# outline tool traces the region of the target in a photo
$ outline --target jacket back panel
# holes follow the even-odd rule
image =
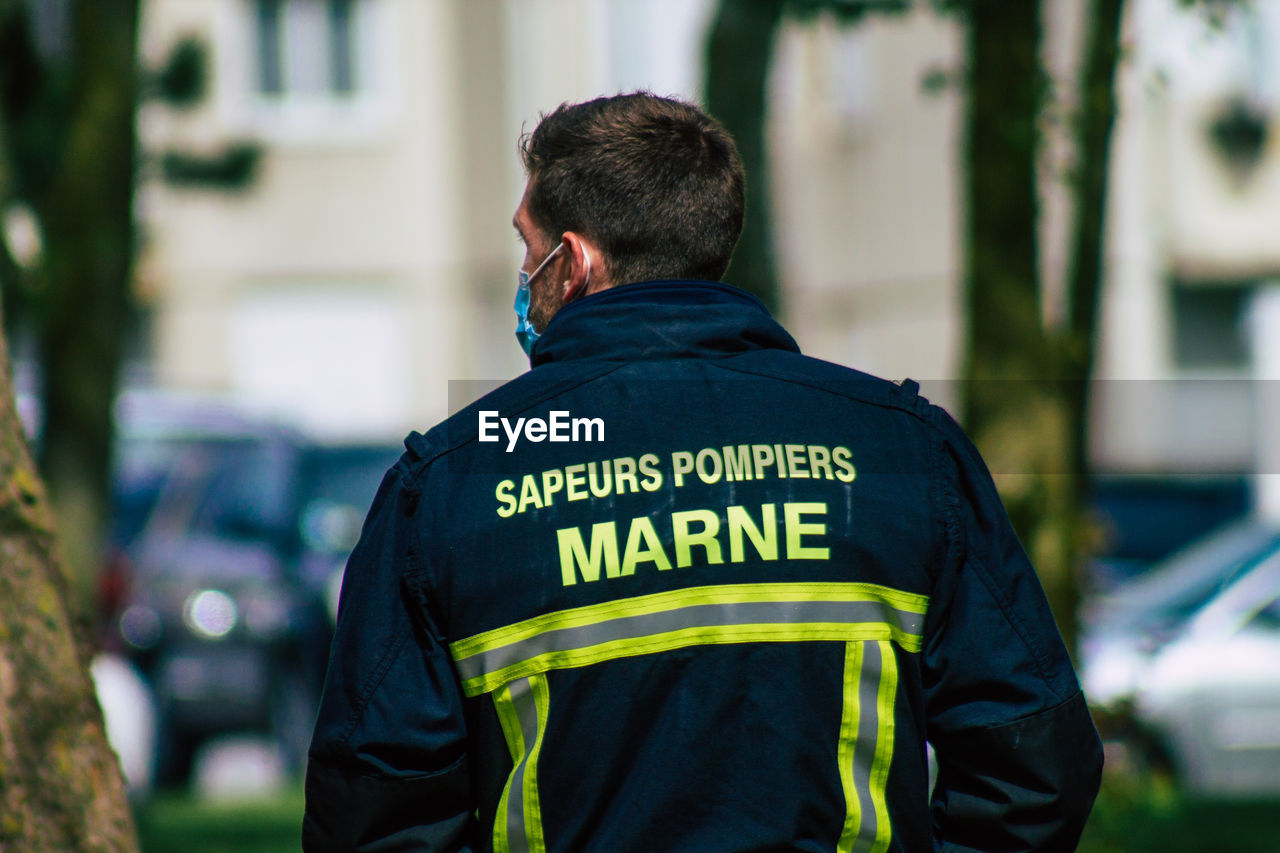
[[[413,576],[430,622],[452,649],[475,737],[507,760],[475,769],[483,816],[514,833],[536,832],[554,849],[744,849],[833,849],[928,849],[929,837],[919,650],[929,590],[947,555],[930,430],[919,415],[927,406],[899,387],[783,350],[760,350],[718,359],[544,365],[453,417],[424,441],[421,565]],[[512,439],[494,419],[558,421],[569,441]],[[600,420],[603,436],[584,423],[573,441],[573,419]]]

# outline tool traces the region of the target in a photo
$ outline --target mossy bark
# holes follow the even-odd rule
[[[9,853],[46,853],[50,851],[137,851],[137,842],[118,762],[106,739],[102,716],[88,672],[91,650],[86,626],[78,611],[67,576],[60,566],[49,505],[27,449],[15,407],[6,349],[0,337],[0,849]]]

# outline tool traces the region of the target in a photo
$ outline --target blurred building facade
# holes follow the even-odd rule
[[[232,139],[257,139],[265,150],[257,182],[241,194],[185,190],[150,182],[141,197],[148,237],[140,278],[152,315],[154,369],[161,383],[235,392],[336,433],[399,432],[431,423],[447,412],[449,379],[506,379],[526,366],[511,334],[517,248],[508,221],[524,186],[515,140],[558,103],[639,87],[697,98],[710,0],[147,0],[143,50],[152,63],[189,34],[211,47],[210,96],[186,114],[149,107],[141,126],[145,144],[210,147]],[[1131,0],[1114,141],[1095,431],[1096,458],[1104,470],[1219,475],[1267,469],[1255,376],[1280,374],[1266,354],[1267,297],[1280,264],[1280,142],[1276,135],[1280,2],[1262,0],[1215,23],[1171,0]],[[841,29],[831,21],[786,24],[777,44],[769,122],[784,320],[808,353],[893,378],[913,376],[944,404],[952,403],[964,322],[960,310],[960,163],[962,38],[958,26],[924,10]],[[1086,5],[1060,0],[1050,6],[1046,55],[1056,75],[1071,75]],[[1065,183],[1046,168],[1044,254],[1050,293],[1062,262]]]
[[[558,103],[639,88],[697,99],[703,72],[702,46],[715,3],[703,0],[147,0],[143,56],[155,65],[183,38],[194,36],[209,47],[211,91],[195,110],[148,107],[140,127],[146,144],[208,150],[232,140],[257,140],[265,150],[258,179],[243,193],[215,193],[150,182],[141,196],[148,236],[141,272],[143,294],[152,307],[155,372],[160,383],[227,391],[337,432],[399,431],[434,421],[446,412],[448,379],[506,379],[526,366],[511,336],[514,273],[520,257],[508,221],[524,185],[515,145],[520,134]],[[843,29],[830,21],[785,26],[778,41],[769,119],[784,319],[809,353],[887,376],[945,379],[954,374],[958,339],[958,96],[954,88],[931,94],[922,84],[927,74],[958,69],[961,44],[956,26],[924,12]]]
[[[197,38],[209,52],[209,93],[193,110],[148,107],[139,121],[144,146],[211,151],[237,139],[260,143],[263,152],[256,180],[240,193],[178,188],[150,179],[140,195],[146,238],[138,285],[150,312],[154,374],[160,384],[233,393],[259,408],[300,419],[315,430],[335,434],[394,434],[425,427],[447,413],[449,380],[504,380],[528,367],[513,337],[512,302],[520,257],[510,219],[523,188],[517,137],[559,102],[644,86],[676,93],[692,93],[700,73],[698,41],[710,3],[667,0],[653,3],[522,0],[149,0],[144,4],[143,59],[154,67],[184,38]]]
[[[1256,379],[1280,376],[1266,343],[1277,334],[1277,319],[1267,299],[1280,270],[1280,151],[1276,118],[1280,102],[1280,5],[1272,0],[1234,6],[1215,19],[1164,0],[1134,2],[1127,23],[1129,58],[1119,84],[1121,112],[1114,136],[1107,279],[1099,355],[1100,383],[1096,429],[1101,464],[1125,469],[1215,474],[1275,471],[1274,417],[1267,418],[1269,387]]]

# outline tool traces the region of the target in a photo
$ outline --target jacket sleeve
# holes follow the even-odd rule
[[[1100,784],[1102,761],[1101,744],[1037,576],[1015,534],[984,463],[968,439],[945,413],[935,409],[941,435],[939,483],[950,552],[947,566],[937,580],[927,619],[923,665],[929,738],[937,759],[938,775],[932,798],[933,831],[942,851],[1074,851]]]
[[[417,497],[397,465],[385,476],[345,573],[336,631],[306,774],[303,844],[304,851],[471,851],[475,823],[461,695],[444,642],[412,605],[403,580],[407,564],[414,559],[411,526]]]

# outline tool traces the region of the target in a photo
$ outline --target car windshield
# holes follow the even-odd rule
[[[168,476],[181,452],[181,446],[174,441],[123,439],[118,442],[112,480],[112,511],[109,535],[112,544],[122,548],[128,546],[144,528],[158,500]]]
[[[303,456],[300,493],[304,503],[320,500],[358,504],[367,509],[384,474],[398,460],[399,446],[368,445],[346,446],[314,446]]]
[[[1280,633],[1280,590],[1276,596],[1255,612],[1244,626],[1245,630],[1271,634]]]
[[[174,535],[187,532],[228,539],[255,539],[277,534],[287,526],[289,517],[288,483],[289,449],[285,443],[255,438],[229,438],[175,442],[164,483],[154,501],[155,509],[147,523],[148,531]]]
[[[114,415],[118,431],[112,464],[112,513],[109,538],[114,546],[126,549],[150,524],[163,524],[171,529],[189,526],[197,506],[192,494],[207,491],[214,472],[233,464],[247,447],[274,433],[264,425],[246,418],[224,400],[188,394],[136,390],[123,393],[116,401]]]
[[[1159,625],[1171,626],[1182,622],[1208,600],[1261,562],[1280,550],[1280,533],[1271,527],[1254,522],[1244,522],[1230,526],[1182,551],[1143,575],[1119,587],[1103,601],[1090,621],[1098,626],[1149,627]]]
[[[340,555],[353,547],[365,514],[368,510],[383,476],[396,461],[400,452],[399,445],[376,445],[339,445],[310,447],[303,456],[300,469],[298,493],[301,531],[304,546],[311,551]]]

